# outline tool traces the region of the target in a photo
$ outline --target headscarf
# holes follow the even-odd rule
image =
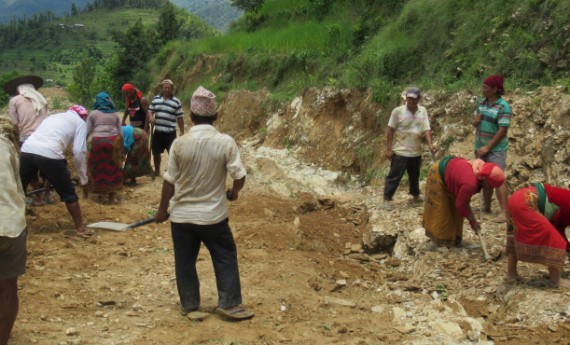
[[[491,87],[497,88],[497,92],[501,95],[504,94],[504,87],[503,85],[504,81],[502,76],[498,75],[491,75],[484,80],[483,83]]]
[[[485,162],[480,159],[476,159],[471,162],[473,172],[479,180],[485,179],[492,188],[497,188],[501,186],[505,181],[505,177],[503,172],[500,167],[493,163]]]
[[[80,105],[74,105],[67,109],[74,112],[80,117],[84,120],[87,118],[88,114],[88,110],[84,107]]]
[[[33,108],[35,112],[35,116],[39,115],[41,110],[47,106],[47,102],[43,95],[37,91],[33,85],[26,83],[27,84],[22,84],[17,87],[18,93],[31,101]]]
[[[162,85],[167,84],[171,84],[169,85],[174,86],[174,82],[173,84],[172,80],[168,79],[166,79],[162,81],[161,84]]]
[[[134,85],[127,83],[125,83],[122,87],[122,91],[125,92],[127,92],[134,91],[138,99],[142,98],[142,94]],[[126,101],[127,107],[130,106],[131,102],[132,101],[128,98],[130,97],[126,97]]]
[[[105,113],[112,113],[117,112],[117,110],[108,93],[104,92],[99,92],[95,97],[94,110],[98,110]]]
[[[206,117],[211,117],[216,115],[216,96],[210,91],[200,86],[193,94],[191,98],[191,105],[190,109],[193,114]]]
[[[134,127],[129,125],[125,125],[127,126],[122,126],[123,135],[124,139],[124,150],[127,154],[128,153],[130,152],[134,144],[134,135],[133,137],[134,131]]]

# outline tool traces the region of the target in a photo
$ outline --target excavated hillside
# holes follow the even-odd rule
[[[483,237],[495,260],[485,262],[477,237],[467,229],[463,249],[432,249],[421,228],[422,206],[408,203],[404,181],[396,196],[394,210],[380,211],[383,181],[388,165],[384,158],[385,127],[390,110],[381,108],[364,91],[311,88],[285,106],[273,106],[268,91],[230,93],[220,102],[218,128],[236,138],[249,173],[246,186],[238,201],[230,203],[230,222],[236,238],[245,304],[257,313],[253,319],[239,323],[226,322],[211,313],[217,300],[211,263],[205,247],[198,261],[204,313],[211,314],[204,320],[193,320],[179,315],[169,223],[147,225],[127,232],[99,231],[88,240],[73,235],[72,224],[62,203],[29,209],[28,273],[19,280],[21,308],[10,344],[397,344],[543,344],[566,343],[570,332],[570,291],[547,287],[546,268],[522,263],[519,271],[525,280],[515,285],[504,284],[504,226],[489,221],[494,214],[483,217]],[[510,190],[541,180],[568,187],[570,96],[562,88],[550,87],[532,93],[510,92],[505,96],[514,109],[507,174]],[[422,102],[429,110],[440,157],[447,153],[470,157],[474,133],[469,120],[478,92],[451,94],[425,92]],[[109,205],[95,195],[80,201],[86,224],[103,220],[127,223],[147,217],[158,205],[162,180],[142,177],[137,186],[123,188],[120,205]],[[53,90],[44,90],[52,104],[54,97],[64,97]],[[431,161],[426,153],[425,168]],[[471,201],[477,207],[478,197]]]

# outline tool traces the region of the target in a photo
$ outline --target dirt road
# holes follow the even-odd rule
[[[236,236],[245,304],[257,313],[252,320],[239,323],[224,321],[213,314],[200,323],[180,316],[173,269],[173,255],[168,223],[147,225],[124,233],[100,230],[90,240],[75,236],[62,203],[33,209],[29,217],[29,252],[28,273],[20,280],[21,308],[10,344],[263,344],[443,344],[466,343],[526,344],[562,342],[570,334],[569,325],[561,317],[545,324],[527,325],[524,320],[510,319],[517,298],[500,304],[495,297],[506,289],[501,283],[504,259],[490,263],[484,262],[472,236],[466,239],[466,249],[450,251],[430,251],[423,236],[407,238],[409,243],[416,241],[399,260],[387,254],[366,255],[358,248],[370,227],[369,210],[379,198],[374,188],[340,188],[329,182],[331,173],[287,161],[288,151],[250,151],[243,156],[249,171],[247,186],[239,200],[230,204],[230,222]],[[105,220],[129,223],[144,218],[157,207],[162,180],[143,177],[137,187],[124,188],[121,205],[108,205],[94,196],[80,202],[86,223]],[[419,226],[422,208],[407,205],[403,194],[398,194],[399,209],[386,214],[383,223],[410,228],[410,233]],[[203,249],[199,261],[203,305],[201,311],[210,312],[216,305],[216,288],[209,256]],[[519,287],[507,288],[513,295],[532,294],[543,279],[535,274],[534,281]],[[492,248],[501,248],[501,228],[488,225],[487,240]],[[549,290],[552,302],[542,301],[546,305],[560,303],[560,310],[566,310],[568,295],[563,291]],[[316,199],[315,189],[327,194],[322,204]],[[291,177],[303,170],[308,176]]]

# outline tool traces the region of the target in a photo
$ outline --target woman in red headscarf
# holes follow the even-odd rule
[[[568,243],[565,233],[565,228],[570,225],[570,190],[551,186],[547,184],[538,183],[533,186],[521,189],[512,194],[508,202],[507,249],[508,258],[507,281],[513,281],[520,280],[517,270],[517,262],[521,261],[540,264],[547,266],[550,276],[550,285],[570,288],[570,281],[566,279],[561,279],[561,273],[567,255]]]
[[[127,83],[122,86],[122,91],[126,99],[126,108],[123,115],[122,124],[124,127],[126,124],[126,118],[129,117],[130,123],[131,126],[142,129],[147,133],[149,132],[149,120],[150,116],[148,111],[150,103],[134,85]]]
[[[470,200],[481,188],[485,183],[494,188],[501,186],[505,179],[502,170],[496,165],[492,163],[486,163],[479,159],[472,161],[457,157],[447,156],[432,165],[429,171],[427,180],[422,224],[428,237],[432,239],[437,246],[461,246],[463,235],[463,218],[467,219],[473,230],[478,233],[480,228],[470,207]]]

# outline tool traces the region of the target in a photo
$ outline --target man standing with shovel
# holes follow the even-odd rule
[[[183,315],[199,310],[200,302],[200,290],[196,264],[201,244],[205,245],[210,252],[215,272],[218,295],[218,306],[214,312],[230,320],[243,320],[253,317],[254,313],[243,308],[236,247],[229,225],[226,198],[232,201],[238,200],[239,191],[244,187],[246,171],[241,162],[239,151],[235,141],[229,136],[218,132],[213,124],[217,117],[215,94],[200,86],[191,97],[191,118],[194,125],[188,133],[178,138],[172,143],[167,168],[165,172],[160,205],[155,218],[156,222],[164,222],[170,216],[174,250],[176,279]],[[227,174],[233,178],[233,187],[227,191],[225,186]],[[167,213],[170,204],[170,215]]]

